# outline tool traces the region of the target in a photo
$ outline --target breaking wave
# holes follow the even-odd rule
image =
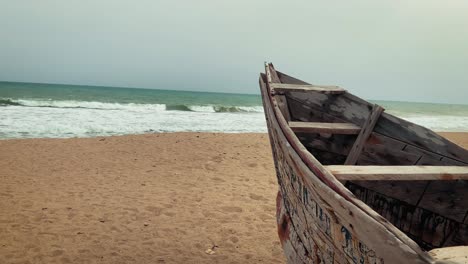
[[[263,113],[263,106],[231,106],[209,105],[194,105],[178,104],[174,105],[168,104],[148,104],[126,103],[95,102],[91,101],[82,101],[64,100],[60,101],[48,100],[28,100],[20,99],[16,100],[7,98],[0,98],[0,107],[11,106],[36,107],[61,108],[74,108],[81,109],[79,108],[101,110],[136,110],[134,111],[143,110],[166,111],[185,111],[196,112],[219,113]]]
[[[0,99],[0,106],[20,106],[21,104],[21,103],[13,101],[14,100],[8,99]]]

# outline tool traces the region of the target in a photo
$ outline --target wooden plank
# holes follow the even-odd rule
[[[346,158],[346,156],[333,153],[327,150],[323,150],[317,149],[308,148],[307,150],[315,157],[317,157],[320,159],[320,163],[323,165],[339,165],[343,164]]]
[[[357,97],[353,97],[349,92],[338,96],[316,93],[309,93],[291,92],[287,95],[292,99],[296,100],[315,109],[320,109],[322,111],[351,123],[362,125],[371,112],[372,108],[371,104]]]
[[[357,185],[366,189],[370,192],[373,191],[395,199],[409,204],[415,206],[416,206],[427,185],[428,181],[372,181],[347,181],[347,188],[349,184]]]
[[[385,109],[375,104],[369,116],[365,122],[362,129],[359,134],[354,144],[352,149],[345,162],[346,165],[354,165],[357,161],[366,141],[369,137],[373,130],[375,125],[384,110]]]
[[[341,94],[346,92],[346,90],[337,86],[327,86],[323,85],[323,86],[312,85],[290,84],[276,83],[272,83],[271,88],[276,92],[292,92],[290,91],[297,92],[318,92],[328,94]]]
[[[259,84],[261,92],[262,93],[267,90],[266,81],[267,83],[267,75],[263,73],[260,73],[259,82]],[[277,158],[275,155],[276,151],[273,148],[273,144],[270,144],[273,158],[273,162],[276,170],[278,169],[278,163]],[[269,119],[271,118],[267,113],[265,110],[264,115],[265,113],[265,118],[267,125],[268,130],[270,130],[270,126],[269,123],[270,123]],[[264,109],[267,109],[266,106],[265,98],[262,97],[262,102]],[[271,142],[273,142],[272,134],[270,133],[268,133],[270,143]]]
[[[390,180],[395,181],[430,180],[468,180],[468,166],[365,166],[331,165],[325,167],[340,180],[365,181],[386,181]]]
[[[466,225],[462,225],[449,215],[441,215],[433,210],[423,208],[417,206],[417,202],[411,201],[408,203],[399,199],[395,199],[393,191],[402,193],[402,189],[398,188],[381,192],[361,187],[361,181],[356,184],[348,181],[346,187],[358,197],[365,202],[394,225],[407,234],[423,248],[429,250],[438,247],[458,245],[466,245],[468,242],[468,230]],[[423,190],[417,184],[427,182],[425,181],[416,182],[409,181],[405,182],[397,182],[397,186],[403,183],[408,183],[408,194],[411,195]],[[417,191],[413,192],[416,186]],[[395,183],[394,181],[390,182],[385,183]]]
[[[288,99],[288,105],[290,110],[292,120],[302,121],[307,122],[324,122],[343,123],[347,123],[347,121],[341,119],[323,112],[319,109],[313,108],[309,106],[295,100],[290,97]]]
[[[359,165],[414,165],[423,154],[411,153],[401,150],[408,146],[404,143],[373,132],[366,142],[357,163]],[[306,133],[296,132],[296,134],[307,148],[315,148],[323,151],[324,150],[347,156],[356,138],[352,135],[343,136],[338,134],[334,134],[326,137],[313,133]],[[342,123],[346,122],[314,108],[292,99],[288,99],[288,104],[291,111],[292,119],[307,122],[319,122]],[[435,164],[427,164],[430,165],[451,165],[439,163]],[[321,156],[316,156],[317,159],[322,160]],[[439,159],[442,157],[438,155]]]
[[[355,136],[351,135],[345,135],[333,134],[331,135],[315,133],[308,133],[298,132],[296,134],[301,141],[305,147],[315,149],[321,150],[325,150],[330,152],[345,156],[346,157],[349,153],[352,146],[352,141]]]
[[[448,165],[464,166],[468,166],[467,165],[466,163],[463,163],[459,161],[454,160],[444,157],[440,159],[441,164]]]
[[[468,165],[468,151],[465,149],[446,139],[432,131],[424,127],[411,123],[410,122],[394,116],[383,113],[381,119],[375,127],[375,131],[379,133],[388,135],[396,139],[404,141],[411,145],[419,147],[444,156],[450,158],[460,161]]]
[[[430,152],[463,162],[468,165],[468,151],[428,129],[410,122],[383,112],[373,131],[380,134],[426,151]],[[288,99],[296,100],[315,109],[320,109],[324,112],[337,117],[345,121],[359,125],[363,124],[371,109],[372,105],[366,101],[353,95],[348,92],[332,99],[330,95],[310,93],[289,92]]]
[[[272,89],[271,85],[274,83],[281,83],[281,81],[275,69],[274,68],[273,64],[269,63],[271,64],[265,64],[267,77],[268,83],[270,90]]]
[[[280,79],[277,73],[272,64],[266,64],[265,66],[267,75],[268,85],[271,93],[273,90],[272,86],[276,85],[280,85],[281,80]],[[291,117],[288,105],[286,96],[282,95],[275,95],[276,100],[277,98],[278,105],[284,117],[287,121],[291,121]]]
[[[357,162],[358,165],[443,165],[451,165],[464,166],[465,164],[450,158],[445,157],[439,154],[425,150],[419,147],[416,147],[403,142],[381,134],[373,132],[370,136],[365,144],[362,153]],[[348,123],[344,119],[334,116],[322,111],[322,108],[319,108],[314,105],[309,105],[295,99],[297,98],[288,97],[288,104],[291,115],[291,119],[306,122],[319,122]],[[348,142],[339,142],[345,144],[348,149]]]
[[[468,246],[457,246],[455,247],[451,247],[439,248],[431,250],[429,253],[434,259],[441,263],[465,264],[467,264],[468,262]]]
[[[290,121],[291,119],[291,117],[289,109],[287,100],[285,95],[275,95],[276,100],[277,98],[278,105],[284,117],[287,121]]]
[[[357,162],[358,165],[414,165],[421,157],[423,153],[429,153],[422,150],[414,153],[408,153],[410,147],[406,148],[407,144],[373,132],[369,137],[365,144],[361,154]],[[308,147],[316,147],[321,150],[326,150],[330,149],[330,152],[334,152],[343,155],[348,155],[356,137],[338,138],[336,134],[330,138],[318,137],[314,134],[310,134],[300,133],[301,142]],[[346,121],[330,115],[315,108],[290,98],[289,97],[288,102],[292,120],[297,120],[305,122],[319,122],[342,123],[347,123]],[[439,162],[435,164],[419,164],[422,165],[453,165]],[[442,156],[436,154],[439,160]],[[321,145],[329,147],[324,149]],[[326,141],[322,145],[321,140]]]
[[[356,165],[365,165],[361,162],[370,160],[374,162],[375,165],[397,165],[401,166],[406,165],[413,165],[420,159],[421,155],[414,154],[405,152],[395,146],[390,145],[370,144],[367,142],[365,145],[357,162]],[[443,165],[441,164],[433,164],[436,165]]]
[[[457,161],[453,159],[448,158],[436,153],[425,150],[421,148],[410,145],[403,142],[378,133],[373,132],[367,141],[364,148],[363,152],[365,152],[367,148],[373,148],[370,146],[385,146],[386,150],[386,153],[390,154],[398,152],[401,157],[396,159],[403,162],[405,158],[409,162],[416,157],[419,156],[417,160],[412,164],[408,163],[400,163],[386,164],[384,163],[380,165],[418,165],[453,166],[466,166],[466,164]],[[385,152],[381,154],[385,157]],[[394,158],[386,157],[390,160]],[[364,154],[360,156],[364,156]]]
[[[431,182],[422,196],[420,201],[419,206],[428,210],[453,219],[462,224],[468,209],[468,201],[467,197],[468,189],[468,181],[444,181],[442,182]],[[467,167],[456,166],[452,168],[463,168],[465,169],[464,176],[462,171],[460,170],[458,174],[465,180],[468,179],[466,176]],[[452,177],[449,173],[447,177]]]
[[[351,123],[333,123],[311,122],[288,122],[290,128],[295,132],[301,132],[320,133],[343,134],[359,134],[361,128]]]

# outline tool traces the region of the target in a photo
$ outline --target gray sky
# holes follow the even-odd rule
[[[468,0],[446,0],[378,1],[372,0],[346,1],[204,0],[181,1],[157,0],[147,1],[91,0],[69,1],[57,0],[0,0],[0,80],[9,81],[42,82],[228,92],[258,93],[258,73],[263,70],[263,61],[272,61],[277,69],[315,84],[333,84],[342,86],[358,96],[370,99],[462,103],[468,104]]]

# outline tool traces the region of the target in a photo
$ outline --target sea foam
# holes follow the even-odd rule
[[[17,99],[17,100],[6,98],[8,99],[0,99],[0,106],[15,106],[38,107],[61,108],[78,108],[110,110],[134,110],[132,111],[145,110],[162,111],[166,110],[171,111],[182,111],[205,112],[209,112],[213,113],[218,112],[252,112],[263,113],[263,106],[233,106],[211,105],[202,105],[178,104],[174,105],[170,104],[148,104],[126,103],[97,102],[95,101],[83,101],[63,100],[59,101],[49,100],[35,100]]]
[[[86,137],[167,132],[217,132],[232,133],[255,132],[266,132],[266,125],[262,108],[247,108],[232,106],[230,111],[219,111],[218,106],[199,106],[171,107],[164,104],[130,104],[72,101],[24,100],[12,100],[10,105],[1,107],[0,114],[0,138],[36,138],[40,137],[51,138]]]
[[[0,98],[0,139],[11,138],[32,138],[45,137],[52,138],[105,136],[165,132],[221,132],[226,133],[267,132],[266,124],[262,106],[209,105],[148,103],[125,103],[69,100],[23,99]],[[464,106],[456,106],[458,111],[439,111],[437,105],[431,106],[431,111],[427,113],[421,112],[422,107],[416,106],[404,111],[394,103],[386,106],[388,112],[414,123],[427,127],[436,131],[468,131],[468,115],[464,111]]]

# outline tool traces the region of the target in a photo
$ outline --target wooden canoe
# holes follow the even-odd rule
[[[259,80],[279,187],[277,202],[278,233],[288,263],[468,263],[468,151],[449,141],[428,129],[386,113],[383,108],[359,98],[336,86],[312,85],[275,70],[272,64],[266,64],[266,72],[261,74]]]

